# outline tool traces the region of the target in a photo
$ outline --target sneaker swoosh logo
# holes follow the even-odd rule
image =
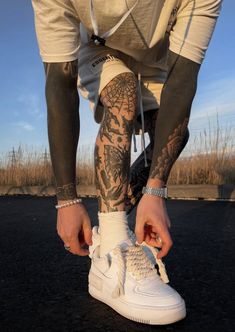
[[[156,293],[156,289],[154,294],[153,294],[146,292],[140,289],[139,286],[137,286],[134,288],[134,292],[137,294],[144,295],[148,297],[157,297],[155,296],[160,295],[157,291]]]
[[[95,265],[95,268],[100,272],[98,273],[103,274],[101,275],[108,279],[112,279],[114,277],[112,276],[108,276],[98,267],[100,266]],[[110,269],[111,265],[108,270],[107,269],[106,274]]]
[[[108,276],[105,274],[99,269],[97,269],[104,277],[108,279],[112,279],[113,277],[112,276]]]

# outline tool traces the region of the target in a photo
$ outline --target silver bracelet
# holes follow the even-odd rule
[[[81,198],[77,198],[77,199],[72,200],[63,204],[57,205],[55,205],[55,208],[58,209],[62,208],[76,204],[81,203],[82,201],[82,199]]]
[[[157,196],[164,198],[166,198],[167,200],[168,196],[167,187],[157,188],[147,187],[143,187],[142,192],[143,194],[147,194]]]

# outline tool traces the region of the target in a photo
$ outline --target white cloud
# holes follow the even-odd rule
[[[234,77],[225,77],[221,78],[218,78],[215,80],[207,82],[203,82],[203,84],[199,84],[199,88],[193,104],[192,111],[191,119],[195,120],[217,115],[222,118],[231,115],[235,115],[235,79]]]
[[[17,126],[17,127],[26,131],[33,131],[35,128],[29,123],[24,121],[20,121],[14,124]]]
[[[40,117],[42,116],[41,107],[41,101],[39,95],[35,93],[20,93],[18,97],[18,101],[22,104],[29,115]]]
[[[235,136],[235,88],[235,77],[230,77],[232,76],[227,74],[222,77],[217,76],[207,81],[199,82],[198,89],[193,105],[191,114],[189,127],[192,136],[197,136],[206,129],[212,132],[212,133],[217,131],[219,129],[224,132],[231,131],[234,138]]]

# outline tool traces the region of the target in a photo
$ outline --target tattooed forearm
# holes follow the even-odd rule
[[[76,182],[76,155],[79,133],[79,115],[78,111],[79,103],[79,98],[77,90],[77,61],[71,61],[73,62],[57,63],[44,63],[46,78],[46,90],[48,133],[50,152],[55,181],[57,188],[57,199],[69,199],[77,197],[74,183]]]
[[[58,186],[56,189],[56,193],[58,201],[59,200],[71,200],[77,197],[76,186],[74,183],[69,183],[69,184],[61,186]]]
[[[97,137],[95,151],[96,185],[98,194],[99,208],[100,212],[107,212],[125,210],[124,203],[127,187],[130,164],[130,153],[131,135],[133,128],[133,122],[135,117],[136,101],[136,79],[132,73],[124,73],[114,78],[105,88],[101,94],[101,102],[103,103],[105,112],[103,120]]]
[[[130,178],[128,187],[127,196],[125,201],[126,209],[127,213],[130,213],[132,210],[138,203],[142,196],[142,190],[143,186],[146,186],[148,179],[150,175],[150,167],[152,162],[154,142],[155,122],[158,111],[154,109],[153,111],[145,113],[145,126],[146,130],[149,134],[150,142],[146,149],[146,153],[147,157],[148,167],[145,166],[144,157],[144,153],[142,152],[132,165],[130,171]],[[178,153],[179,155],[187,143],[189,138],[189,133],[187,128],[186,132],[182,142],[179,147]],[[161,176],[160,174],[156,174],[157,178]],[[168,171],[169,174],[169,168]]]
[[[168,179],[171,168],[179,156],[187,142],[188,138],[188,130],[187,128],[193,99],[196,92],[197,80],[200,65],[188,59],[169,51],[168,66],[168,76],[163,88],[161,96],[161,103],[156,122],[155,139],[153,157],[150,173],[150,179],[159,179],[166,183]]]
[[[157,158],[156,163],[152,168],[151,171],[150,178],[157,178],[162,180],[165,182],[167,181],[170,171],[175,161],[179,155],[182,150],[184,145],[185,145],[185,138],[188,133],[188,132],[187,128],[189,119],[185,118],[183,122],[180,124],[178,126],[174,131],[168,138],[168,141],[166,145],[162,150],[160,156]]]

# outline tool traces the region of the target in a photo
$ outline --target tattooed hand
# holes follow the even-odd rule
[[[88,255],[89,251],[83,247],[86,245],[92,245],[92,234],[90,220],[87,212],[85,208],[82,203],[78,203],[64,208],[58,209],[57,222],[57,230],[58,234],[66,246],[68,246],[72,249],[68,251],[77,255],[84,256]],[[63,203],[65,201],[59,201],[59,204]]]
[[[137,209],[136,220],[135,232],[137,239],[138,243],[142,243],[144,241],[148,244],[152,246],[160,248],[160,250],[157,256],[159,258],[166,256],[170,249],[173,243],[169,232],[170,222],[167,212],[165,204],[165,199],[160,197],[144,194],[140,201]]]

